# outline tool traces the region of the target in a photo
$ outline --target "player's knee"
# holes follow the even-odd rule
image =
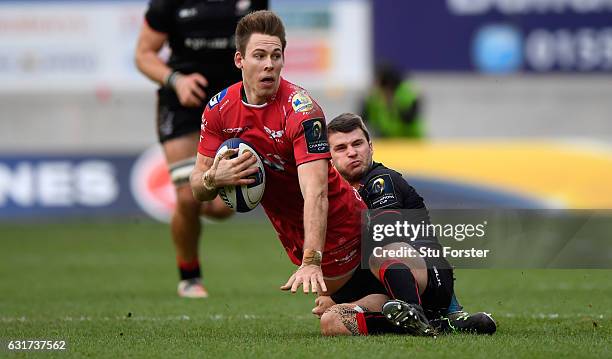
[[[193,197],[193,194],[189,186],[181,186],[176,190],[177,197],[176,210],[180,212],[189,213],[197,213],[200,207],[200,203]]]
[[[384,261],[377,257],[373,255],[370,255],[368,262],[371,272],[376,276],[378,276],[378,274],[377,274],[380,267]]]
[[[320,318],[320,324],[321,334],[325,336],[350,335],[357,335],[359,334],[357,330],[355,314],[354,310],[345,305],[334,305],[327,310]],[[354,322],[355,331],[351,331],[347,326],[347,325],[352,328],[353,320]]]
[[[342,333],[342,328],[344,327],[338,314],[334,312],[328,311],[321,316],[320,320],[320,324],[321,334],[325,336],[346,335],[346,333]]]

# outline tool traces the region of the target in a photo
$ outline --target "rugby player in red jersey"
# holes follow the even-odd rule
[[[244,17],[237,25],[235,64],[242,72],[243,80],[222,91],[211,99],[204,111],[197,159],[190,180],[194,197],[201,201],[209,201],[215,198],[219,188],[230,185],[249,185],[255,180],[247,178],[259,170],[251,167],[255,162],[254,156],[248,152],[232,159],[238,150],[229,150],[217,157],[216,151],[225,140],[237,137],[251,144],[261,156],[266,168],[266,191],[261,202],[279,237],[291,261],[299,267],[281,288],[295,293],[302,285],[304,294],[311,292],[327,296],[336,293],[351,294],[371,292],[370,288],[363,288],[361,284],[374,282],[362,280],[364,275],[373,276],[369,269],[361,269],[361,212],[367,208],[356,190],[344,180],[331,164],[325,119],[321,109],[305,90],[283,79],[280,75],[284,64],[285,32],[281,19],[270,11],[257,11]],[[355,309],[340,307],[349,311],[320,322],[322,333],[328,335],[345,334],[365,334],[374,327],[389,326],[384,317],[367,316]],[[408,334],[429,335],[435,333],[424,316],[411,316],[402,317],[401,329],[409,329]],[[408,293],[412,289],[397,276],[384,275],[385,286]],[[339,324],[346,328],[341,333],[332,329],[340,327],[331,321],[349,319]],[[370,310],[381,310],[379,304]]]
[[[331,165],[325,118],[321,109],[306,91],[281,77],[286,43],[284,27],[279,17],[270,11],[257,11],[244,17],[237,26],[235,64],[242,72],[243,80],[222,91],[211,99],[204,111],[197,160],[190,179],[194,197],[201,201],[209,201],[215,198],[219,188],[229,185],[245,185],[253,182],[247,177],[258,170],[250,167],[256,160],[249,152],[230,160],[235,151],[231,150],[218,157],[214,157],[221,143],[230,138],[239,137],[252,145],[262,158],[266,168],[266,191],[261,203],[275,229],[291,261],[299,267],[280,289],[296,292],[302,285],[304,293],[333,293],[347,282],[360,263],[360,217],[365,205],[358,194]]]

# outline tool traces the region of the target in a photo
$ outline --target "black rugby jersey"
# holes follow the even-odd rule
[[[382,163],[373,162],[367,173],[360,182],[361,186],[359,192],[366,205],[371,212],[370,216],[371,224],[392,224],[399,220],[407,223],[427,225],[431,224],[428,211],[421,196],[416,191],[399,173],[386,167]],[[438,246],[440,245],[434,232],[419,232],[417,237],[413,238],[411,243],[418,243]],[[395,237],[389,237],[386,241],[391,242],[397,241]]]
[[[379,209],[383,208],[392,209],[417,209],[426,208],[423,199],[414,188],[407,183],[400,173],[386,167],[382,164],[374,161],[364,177],[360,181],[361,185],[359,193],[369,209]]]
[[[233,76],[234,80],[227,83],[238,82],[241,78],[239,70],[235,67],[233,59],[235,51],[234,34],[237,23],[245,15],[256,10],[268,9],[268,0],[150,0],[148,9],[145,14],[145,18],[149,26],[156,31],[166,33],[172,53],[168,63],[171,68],[186,74],[196,72],[200,73],[206,77]]]

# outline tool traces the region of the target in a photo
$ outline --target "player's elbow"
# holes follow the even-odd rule
[[[311,188],[306,192],[304,197],[305,201],[309,201],[313,203],[317,204],[317,207],[322,207],[327,208],[328,204],[328,191],[327,186],[318,186],[315,188]]]
[[[138,47],[137,47],[134,54],[134,59],[133,57],[134,64],[139,71],[142,71],[143,55],[143,51]]]
[[[152,55],[155,56],[155,54],[151,52],[141,48],[141,46],[137,46],[137,47],[134,54],[134,63],[136,67],[140,72],[144,73],[145,71],[147,61],[147,57]]]

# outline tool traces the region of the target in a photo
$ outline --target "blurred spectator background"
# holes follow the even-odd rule
[[[363,101],[361,115],[374,136],[387,137],[403,137],[417,139],[424,137],[424,124],[422,119],[421,110],[423,99],[410,79],[407,73],[402,73],[391,65],[381,64],[376,66],[372,87]]]
[[[387,64],[404,76],[411,72],[411,82],[424,102],[416,128],[407,130],[410,136],[419,137],[426,133],[428,142],[376,141],[376,159],[405,172],[431,204],[444,207],[494,206],[584,208],[611,208],[612,155],[609,145],[612,135],[612,31],[610,2],[585,0],[506,1],[490,0],[393,1],[389,0],[274,0],[270,5],[285,21],[290,39],[285,77],[309,89],[330,118],[347,111],[360,112],[363,100],[373,88],[375,66]],[[139,74],[133,63],[134,46],[146,5],[146,0],[106,1],[0,1],[0,215],[3,219],[146,213],[162,220],[173,200],[156,143],[154,119],[155,85]]]

